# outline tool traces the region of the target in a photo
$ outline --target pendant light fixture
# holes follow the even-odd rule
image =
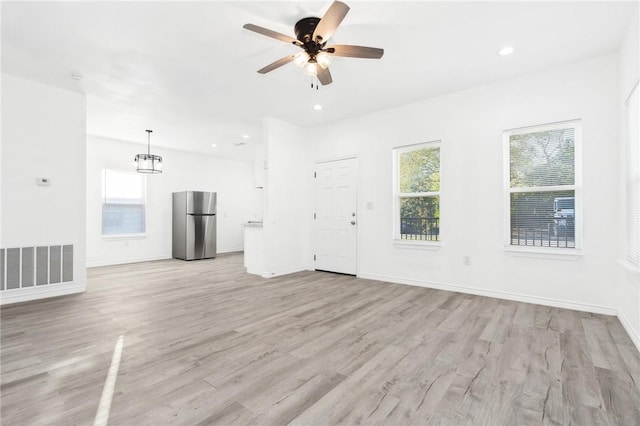
[[[152,155],[150,152],[150,136],[153,130],[146,130],[148,137],[148,152],[145,154],[137,154],[134,159],[134,163],[136,167],[136,171],[140,173],[162,173],[162,157],[158,155]]]

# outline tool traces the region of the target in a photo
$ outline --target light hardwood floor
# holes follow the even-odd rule
[[[172,260],[90,269],[88,293],[1,308],[1,413],[3,425],[61,424],[92,424],[118,336],[124,335],[124,348],[109,420],[111,425],[212,424],[387,424],[486,425],[589,424],[640,425],[640,355],[616,318],[605,316],[429,289],[373,281],[320,272],[304,272],[267,280],[244,274],[241,254],[205,261],[187,262]]]

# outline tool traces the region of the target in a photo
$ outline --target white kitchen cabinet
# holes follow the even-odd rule
[[[264,252],[263,231],[262,222],[249,222],[244,225],[244,265],[248,273],[262,276],[264,272]]]
[[[266,148],[264,142],[259,144],[255,145],[254,154],[254,177],[255,187],[259,188],[263,188],[265,183],[265,178],[267,166],[266,153]]]

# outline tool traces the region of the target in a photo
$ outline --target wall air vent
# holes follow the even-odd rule
[[[55,245],[51,246],[24,247],[20,248],[0,248],[0,290],[2,291],[69,282],[73,282],[73,245]]]

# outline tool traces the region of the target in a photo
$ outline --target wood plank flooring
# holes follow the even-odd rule
[[[172,260],[90,269],[88,293],[1,308],[1,419],[3,425],[92,424],[117,339],[124,334],[124,347],[109,420],[110,425],[285,425],[374,424],[387,425],[640,425],[640,355],[616,318],[605,316],[318,272],[303,272],[268,280],[244,274],[241,255],[227,255],[214,260],[187,262]]]

